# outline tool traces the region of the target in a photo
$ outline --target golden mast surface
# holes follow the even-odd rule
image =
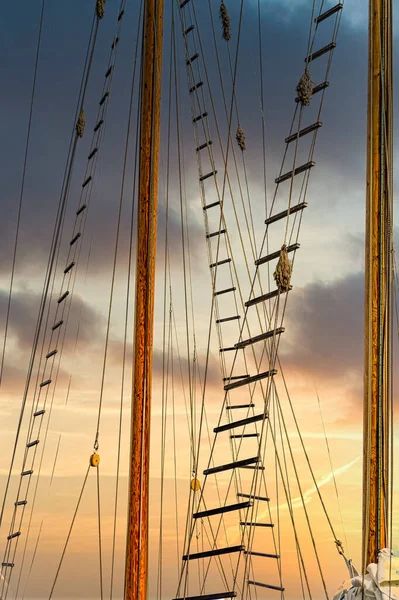
[[[390,508],[392,464],[392,357],[392,298],[393,242],[392,238],[393,196],[392,89],[392,0],[369,0],[369,59],[367,159],[366,240],[365,267],[366,284],[365,293],[365,362],[363,504],[363,573],[368,564],[377,562],[378,550],[391,546],[390,524],[392,516]]]

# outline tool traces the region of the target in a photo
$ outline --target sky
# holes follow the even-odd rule
[[[276,383],[298,474],[283,453],[296,524],[314,599],[324,595],[306,519],[310,519],[330,596],[347,575],[324,516],[290,408],[292,402],[303,442],[333,526],[349,557],[360,565],[361,529],[364,209],[367,73],[367,1],[346,0],[326,93],[303,220],[279,353],[283,377]],[[154,342],[154,372],[151,438],[150,598],[157,598],[161,502],[162,497],[162,597],[175,598],[182,551],[190,478],[190,444],[186,413],[191,402],[199,412],[207,353],[212,291],[189,97],[185,68],[185,54],[178,21],[176,51],[179,114],[177,118],[172,89],[171,130],[168,134],[171,10],[172,0],[166,0]],[[36,493],[34,512],[26,511],[9,597],[48,598],[82,484],[96,432],[130,94],[139,19],[139,2],[127,0],[103,138],[90,197],[90,205],[55,388],[49,394],[53,407],[41,448],[45,446],[39,477],[32,478],[31,496]],[[0,499],[5,488],[25,382],[93,12],[94,2],[73,0],[67,5],[46,0],[3,376],[0,391]],[[135,122],[132,118],[101,413],[100,457],[101,513],[104,593],[109,596],[120,406],[123,405],[120,483],[117,523],[114,597],[122,597],[126,511],[133,318],[133,302],[129,303],[125,383],[121,394],[127,278],[134,175]],[[230,147],[228,167],[231,186],[225,197],[225,214],[241,291],[245,301],[250,291],[250,279],[264,234],[265,188],[263,173],[258,24],[258,0],[244,2],[232,124],[234,134],[238,120],[246,135],[245,170],[237,148]],[[0,325],[3,341],[41,4],[35,0],[21,7],[9,2],[0,19],[0,47],[2,78],[7,83],[2,90],[0,196],[1,208]],[[261,18],[266,164],[266,201],[270,204],[294,109],[295,89],[304,67],[312,3],[308,0],[260,0]],[[204,90],[220,190],[223,185],[223,160],[218,139],[226,152],[228,127],[220,80],[224,86],[229,115],[232,84],[228,53],[218,20],[218,2],[192,0],[201,38],[199,68],[206,71]],[[119,1],[109,0],[99,30],[85,104],[86,134],[78,145],[56,270],[50,316],[54,314],[88,155],[111,44],[117,24]],[[99,561],[96,480],[91,470],[54,594],[58,598],[99,597]],[[289,509],[282,484],[274,484],[279,465],[269,436],[265,449],[266,478],[271,512],[260,506],[257,519],[276,522],[287,598],[299,598],[298,562]],[[217,333],[213,323],[210,336],[205,403],[207,421],[202,432],[199,472],[207,467],[212,428],[218,424],[224,395]],[[245,221],[233,158],[237,158],[245,205],[251,197],[255,252],[244,230],[242,246],[232,205],[235,199],[239,224]],[[206,507],[216,506],[221,492],[231,504],[237,499],[227,476],[207,480]],[[3,550],[15,499],[23,449],[19,444],[0,537]],[[230,59],[235,63],[240,2],[225,0],[231,17]],[[239,543],[236,512],[226,517],[226,530],[220,533],[220,542]],[[278,583],[276,568],[254,557],[255,570],[261,580]],[[254,541],[254,550],[272,551],[273,533],[262,529]],[[228,438],[219,438],[214,457],[215,465],[231,458]],[[223,329],[223,346],[235,344],[239,328]],[[230,314],[234,303],[227,295],[219,299],[220,316]],[[280,248],[283,231],[277,228],[270,238],[271,250]],[[210,532],[204,524],[194,532],[198,548]],[[221,583],[216,567],[211,568],[207,590]],[[212,179],[205,187],[207,204],[217,199]],[[263,290],[268,288],[272,271],[259,270]],[[191,396],[188,366],[194,355],[196,351]],[[210,9],[213,15],[220,62],[216,59]],[[310,75],[318,83],[323,66],[313,65]],[[274,427],[279,430],[277,400],[273,395]],[[304,118],[311,123],[316,104],[312,102]],[[327,26],[319,31],[324,45],[331,34]],[[218,286],[227,287],[231,277],[221,273]],[[163,421],[166,425],[164,469],[162,465]],[[209,215],[210,232],[218,228],[218,220]],[[286,206],[286,196],[278,197],[277,211]],[[399,549],[398,524],[393,530],[395,548]],[[23,420],[21,440],[27,437],[27,419]],[[187,356],[186,318],[189,323],[189,360]],[[254,359],[237,367],[255,369]],[[193,568],[192,593],[196,593],[196,572]],[[31,411],[33,391],[28,396],[27,412]],[[131,114],[136,115],[137,87]],[[169,352],[163,353],[163,332]],[[184,18],[194,17],[189,6]],[[260,327],[255,316],[249,325]],[[241,390],[236,399],[247,399]]]

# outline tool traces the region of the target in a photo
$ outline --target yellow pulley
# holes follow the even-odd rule
[[[193,491],[199,491],[201,487],[200,481],[198,479],[194,478],[195,479],[192,479],[190,486]]]
[[[94,467],[98,467],[98,466],[100,462],[100,458],[99,454],[93,453],[90,457],[90,466]]]

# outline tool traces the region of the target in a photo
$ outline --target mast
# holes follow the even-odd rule
[[[151,393],[152,387],[152,361],[155,271],[159,147],[163,17],[163,0],[145,0],[141,88],[141,105],[138,224],[137,243],[134,345],[134,364],[132,410],[131,452],[125,582],[125,600],[145,600],[147,588],[148,544],[149,457]]]
[[[363,479],[363,573],[368,564],[377,561],[378,551],[390,543],[388,534],[390,483],[390,454],[392,391],[391,361],[392,331],[391,323],[392,289],[392,172],[392,0],[369,0],[369,49],[367,171],[365,289],[365,369],[364,392],[364,456]]]

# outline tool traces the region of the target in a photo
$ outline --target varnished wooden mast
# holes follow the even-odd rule
[[[368,97],[367,190],[366,225],[366,257],[365,270],[366,280],[365,303],[365,368],[363,501],[363,573],[368,564],[377,561],[378,551],[388,545],[390,425],[391,389],[391,347],[392,341],[391,314],[392,286],[391,282],[392,262],[392,0],[369,0],[369,74]]]
[[[131,453],[125,585],[125,600],[145,600],[147,593],[149,468],[150,416],[151,402],[155,269],[159,150],[161,78],[163,23],[163,0],[146,0],[144,15],[141,102],[138,223],[136,269],[136,284],[134,338],[134,364],[132,412]]]

